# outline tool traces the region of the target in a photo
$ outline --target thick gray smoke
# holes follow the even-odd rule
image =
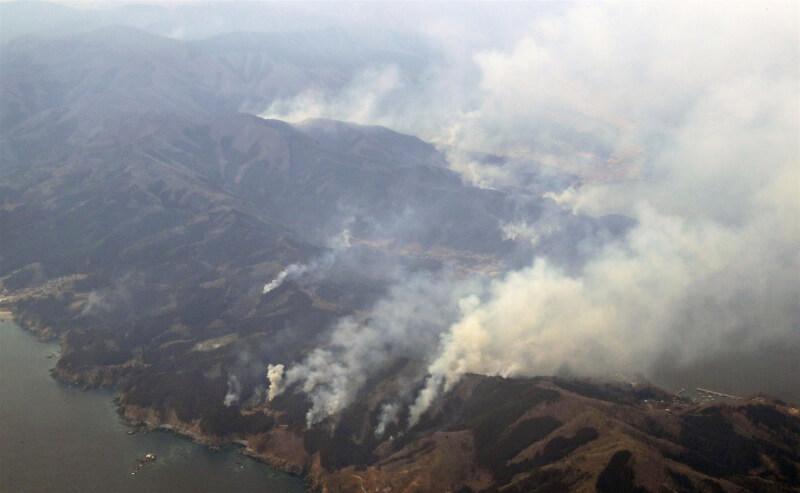
[[[753,350],[780,341],[797,346],[800,335],[800,161],[798,150],[798,54],[774,43],[771,35],[797,46],[798,28],[790,12],[755,12],[738,5],[734,12],[721,11],[710,40],[697,24],[708,12],[690,16],[680,8],[660,22],[650,24],[659,43],[635,47],[643,74],[637,75],[624,65],[613,80],[633,103],[625,125],[616,126],[627,135],[615,147],[634,145],[640,158],[635,163],[642,178],[634,182],[592,183],[552,196],[573,211],[590,213],[623,212],[639,222],[622,245],[609,245],[589,262],[579,276],[568,276],[542,259],[493,283],[486,294],[464,301],[464,314],[442,337],[439,354],[429,366],[429,376],[409,415],[412,425],[440,392],[449,390],[465,372],[506,375],[551,374],[565,367],[585,374],[611,368],[650,372],[665,361],[678,368],[734,351]],[[604,109],[598,116],[624,104],[605,80],[572,80],[567,77],[575,67],[559,56],[562,52],[527,38],[510,53],[496,53],[479,58],[490,72],[490,85],[511,92],[524,87],[513,82],[539,78],[532,69],[553,67],[544,78],[565,77],[566,98],[593,96],[592,108]],[[601,48],[614,48],[615,55],[634,55],[612,27],[616,24],[604,7],[578,8],[564,19],[566,26],[551,26],[572,42],[570,23],[582,24],[591,35],[602,34]],[[666,75],[673,85],[668,88],[655,75]],[[668,39],[665,34],[679,31],[689,35]],[[606,70],[615,65],[590,58]],[[581,15],[597,9],[598,17]],[[745,10],[754,16],[739,17]],[[633,18],[643,15],[635,8]]]
[[[371,369],[403,341],[427,341],[435,333],[437,350],[420,349],[413,356],[428,363],[424,387],[409,410],[412,426],[437,396],[453,387],[466,372],[499,375],[551,374],[565,369],[587,374],[617,370],[652,374],[661,366],[684,368],[733,353],[756,352],[768,346],[800,347],[800,206],[798,6],[794,4],[611,4],[579,3],[541,12],[532,4],[530,22],[503,36],[499,45],[469,36],[477,20],[457,17],[443,31],[422,28],[451,58],[420,88],[392,67],[366,74],[335,98],[282,100],[271,107],[272,116],[323,116],[384,124],[452,146],[501,154],[521,163],[534,161],[583,176],[582,184],[548,196],[570,211],[594,215],[620,212],[638,221],[622,243],[605,245],[577,272],[564,272],[546,258],[533,258],[528,266],[487,283],[431,283],[429,297],[448,300],[448,314],[420,310],[395,291],[379,309],[396,316],[367,324],[348,318],[336,328],[330,344],[313,352],[304,363],[289,368],[278,392],[297,383],[312,400],[309,425],[351,403]],[[451,153],[451,165],[471,183],[498,189],[513,183],[524,166],[492,167]],[[534,244],[549,226],[524,222],[503,227],[507,237],[528,236]],[[446,42],[453,35],[471,40],[469,53]],[[363,90],[370,94],[369,106],[351,96]]]

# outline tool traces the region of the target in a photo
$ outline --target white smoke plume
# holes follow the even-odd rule
[[[308,267],[300,264],[292,264],[279,273],[277,277],[268,283],[265,284],[262,291],[262,294],[267,294],[280,286],[287,278],[292,279],[298,278],[308,271]]]
[[[441,278],[427,274],[413,275],[405,282],[394,286],[386,297],[374,307],[368,320],[361,322],[351,317],[344,317],[337,322],[327,344],[314,350],[301,362],[290,367],[282,374],[283,380],[269,390],[273,397],[294,386],[308,396],[311,406],[306,416],[309,427],[340,411],[353,402],[368,376],[400,357],[427,358],[435,350],[439,331],[447,326],[457,313],[458,300],[474,287],[478,280],[456,284],[446,280],[449,276],[443,273]]]
[[[532,245],[536,245],[542,240],[554,233],[556,228],[555,225],[548,223],[542,224],[534,223],[532,224],[526,221],[520,221],[518,222],[510,222],[500,225],[504,240],[515,240],[524,238],[529,241]]]
[[[272,401],[282,390],[281,384],[283,380],[284,364],[278,364],[274,365],[270,364],[268,365],[267,378],[269,383],[268,400]]]
[[[622,67],[614,82],[625,88],[640,84],[630,95],[633,106],[620,146],[635,141],[645,159],[642,179],[634,182],[592,183],[552,196],[572,211],[596,214],[621,211],[639,222],[621,245],[609,245],[587,263],[579,275],[569,276],[543,259],[536,259],[528,268],[508,274],[477,296],[465,299],[463,316],[442,336],[439,353],[429,366],[427,382],[409,411],[412,426],[440,393],[451,389],[466,372],[499,375],[551,374],[565,368],[582,374],[614,369],[652,373],[658,365],[689,366],[736,350],[755,350],[775,342],[796,346],[800,340],[800,185],[798,55],[762,38],[768,32],[797,46],[797,23],[781,20],[798,12],[755,12],[737,3],[734,15],[727,10],[714,22],[716,34],[708,40],[688,13],[679,8],[656,29],[656,38],[687,26],[695,53],[681,40],[650,47],[653,53],[642,53],[642,79]],[[534,73],[527,70],[555,66],[561,77],[568,77],[569,62],[554,58],[559,52],[527,39],[510,52],[484,55],[481,64],[492,73],[487,85],[500,88],[509,95]],[[578,7],[564,26],[554,26],[570,43],[569,22],[579,20],[591,36],[601,34],[605,48],[621,48],[604,7]],[[571,94],[597,95],[596,104],[618,109],[622,103],[604,81],[572,94],[584,82],[564,80]],[[654,75],[668,75],[674,86],[667,88]],[[754,13],[747,26],[739,15],[746,11]],[[650,16],[636,7],[635,16]],[[602,15],[584,18],[590,10]],[[669,55],[684,53],[688,58]]]
[[[397,424],[399,420],[398,413],[400,409],[400,405],[397,403],[384,403],[381,408],[381,412],[379,418],[379,422],[374,432],[375,436],[379,438],[383,436],[386,430],[386,427],[392,424]]]
[[[129,272],[115,278],[111,284],[103,288],[91,291],[78,316],[106,316],[118,310],[130,310],[132,306],[132,301],[137,288],[140,284],[141,280],[138,274]]]
[[[341,321],[328,344],[287,370],[283,390],[295,384],[311,398],[310,425],[352,402],[367,375],[403,341],[436,338],[437,350],[419,349],[413,357],[428,364],[425,385],[409,411],[413,425],[437,396],[453,387],[466,372],[499,375],[551,374],[564,369],[585,373],[623,371],[651,374],[662,366],[681,368],[737,351],[757,351],[769,344],[800,348],[800,158],[798,142],[800,66],[797,4],[728,2],[721,4],[674,4],[586,3],[520,5],[527,15],[485,21],[462,14],[420,20],[420,30],[441,48],[445,61],[427,73],[422,86],[394,67],[391,77],[363,77],[336,97],[317,98],[306,104],[297,98],[273,106],[273,116],[330,116],[389,126],[448,146],[493,153],[513,159],[514,166],[493,167],[450,151],[451,166],[470,183],[497,190],[523,181],[527,163],[539,163],[581,176],[582,183],[547,196],[568,210],[591,215],[620,213],[638,221],[621,243],[605,245],[576,272],[565,272],[545,258],[533,258],[526,268],[506,274],[488,285],[478,282],[456,288],[453,282],[436,283],[426,293],[454,309],[429,318],[425,331],[416,329],[411,315],[399,315],[405,323]],[[534,243],[550,234],[547,225],[522,221],[504,227],[507,238],[528,236]],[[417,307],[391,294],[380,307],[390,312],[393,302],[414,314]],[[364,90],[371,94],[367,107],[351,96]]]
[[[332,238],[329,242],[330,250],[319,256],[313,259],[307,264],[291,264],[282,271],[271,281],[265,284],[262,290],[262,295],[270,292],[277,288],[288,279],[295,282],[317,280],[323,278],[334,265],[343,251],[350,247],[349,239],[350,235],[349,231],[345,230],[338,235]]]
[[[238,379],[235,375],[231,374],[228,379],[228,390],[224,398],[223,403],[226,406],[230,406],[234,404],[238,403],[241,395],[241,385]]]
[[[778,340],[797,340],[797,302],[800,297],[798,243],[785,229],[771,235],[768,228],[785,228],[787,218],[776,218],[739,229],[705,222],[695,224],[673,216],[662,216],[645,207],[637,216],[639,224],[623,247],[610,247],[587,265],[580,277],[569,277],[540,259],[527,269],[510,274],[490,286],[487,302],[480,303],[477,297],[464,299],[464,316],[442,337],[440,353],[429,367],[430,377],[410,412],[412,425],[440,391],[448,391],[465,372],[507,376],[514,375],[552,374],[566,366],[577,373],[591,373],[610,368],[650,372],[667,354],[674,366],[686,365],[736,346],[756,347],[760,343]]]
[[[312,118],[328,118],[359,123],[373,122],[384,110],[378,107],[404,86],[397,67],[389,66],[366,70],[356,75],[350,84],[339,94],[332,96],[316,90],[307,90],[290,98],[275,100],[259,117],[270,119],[279,119],[293,123],[297,123]]]

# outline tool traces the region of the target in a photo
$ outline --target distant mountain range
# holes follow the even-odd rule
[[[410,429],[403,410],[386,422],[381,404],[403,386],[407,376],[424,377],[424,363],[407,354],[380,363],[380,371],[367,377],[353,404],[308,428],[305,417],[310,405],[303,394],[287,392],[266,403],[266,364],[298,362],[325,342],[332,326],[344,317],[364,322],[395,281],[419,274],[457,279],[476,274],[486,279],[542,254],[567,271],[578,269],[589,251],[623,236],[633,221],[621,216],[589,217],[567,213],[542,194],[577,183],[577,177],[551,169],[537,193],[517,189],[491,190],[468,185],[451,169],[441,148],[386,128],[319,119],[290,124],[245,113],[308,87],[334,92],[376,59],[415,71],[430,61],[422,54],[392,47],[366,46],[334,30],[301,34],[226,34],[191,43],[169,39],[124,26],[46,39],[23,35],[2,44],[0,103],[0,281],[18,322],[44,337],[61,337],[63,350],[54,376],[81,386],[119,386],[121,410],[130,418],[153,426],[166,424],[208,442],[246,440],[248,452],[306,476],[318,489],[331,491],[796,491],[800,486],[800,422],[796,407],[764,397],[701,406],[642,383],[612,383],[561,377],[510,379],[472,375],[462,381]],[[551,234],[537,242],[504,233],[505,225],[547,223]],[[293,264],[304,273],[265,289]],[[475,156],[501,167],[502,157]]]

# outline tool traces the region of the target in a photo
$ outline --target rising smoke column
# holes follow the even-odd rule
[[[687,366],[739,350],[755,350],[769,343],[800,344],[800,229],[798,129],[798,5],[785,3],[764,5],[730,2],[723,7],[711,4],[676,4],[655,8],[650,4],[577,3],[525,17],[531,20],[507,35],[503,46],[485,46],[469,37],[480,30],[451,25],[441,36],[477,50],[455,54],[427,87],[415,88],[414,98],[397,98],[398,85],[386,93],[372,92],[378,101],[360,122],[383,124],[453,146],[497,153],[573,171],[588,179],[581,185],[549,196],[569,211],[594,215],[621,213],[638,222],[621,244],[607,245],[586,262],[579,272],[564,272],[545,258],[533,258],[527,267],[463,294],[456,320],[440,317],[438,350],[414,355],[428,366],[423,388],[410,410],[412,425],[439,394],[452,388],[466,372],[502,375],[551,374],[565,368],[584,373],[613,370],[649,373],[657,365]],[[360,350],[352,350],[325,346],[297,368],[292,381],[315,398],[313,421],[348,402],[361,384],[358,373],[371,367],[351,363]],[[470,183],[493,188],[522,182],[511,169],[452,162]],[[339,100],[322,102],[315,114],[345,117],[359,113],[346,96],[358,91],[348,88]],[[506,227],[506,235],[547,235],[549,225],[526,222]],[[370,349],[403,339],[402,330],[386,337],[376,330],[370,336]]]
[[[351,317],[343,317],[337,321],[326,344],[313,350],[305,359],[284,369],[282,365],[271,365],[268,377],[270,382],[269,393],[271,399],[291,388],[306,394],[311,405],[306,417],[309,427],[340,411],[353,402],[369,376],[402,357],[418,359],[431,357],[440,331],[448,326],[458,313],[458,300],[468,292],[475,290],[479,280],[453,282],[449,272],[441,272],[437,275],[423,274],[405,276],[406,281],[392,287],[386,297],[373,306],[368,320],[361,321]],[[387,414],[385,427],[393,417]]]
[[[241,385],[238,379],[235,375],[231,374],[228,379],[228,390],[224,398],[223,403],[226,406],[230,406],[234,404],[238,403],[241,395]]]
[[[622,244],[610,244],[589,260],[578,275],[568,275],[543,258],[494,282],[486,293],[464,300],[462,317],[442,335],[437,357],[429,364],[425,386],[410,409],[410,424],[414,425],[438,395],[451,389],[467,371],[492,375],[549,375],[565,368],[584,374],[612,370],[651,373],[657,365],[689,366],[711,358],[780,343],[797,346],[800,341],[800,154],[798,145],[800,100],[797,52],[787,57],[782,47],[757,39],[773,28],[781,39],[798,40],[798,27],[781,21],[781,14],[756,12],[753,26],[725,16],[720,25],[721,37],[736,47],[719,44],[697,45],[701,57],[716,58],[714,68],[725,76],[698,64],[697,54],[689,57],[691,80],[681,80],[665,94],[656,81],[649,81],[651,96],[668,94],[681,104],[668,122],[660,101],[641,100],[637,119],[630,124],[625,140],[641,147],[643,175],[637,182],[585,184],[551,196],[570,211],[596,214],[619,211],[638,220]],[[489,80],[506,80],[505,91],[514,91],[514,81],[526,73],[526,57],[538,52],[537,63],[554,59],[546,47],[527,40],[510,53],[492,53],[481,58],[485,67],[493,72]],[[735,58],[743,43],[749,44],[748,64]],[[668,45],[650,60],[655,67],[671,52]],[[676,15],[677,20],[691,25],[695,20]],[[621,86],[633,82],[622,78]]]
[[[304,281],[323,278],[336,262],[338,257],[350,247],[349,240],[349,230],[344,230],[338,235],[332,238],[330,242],[330,249],[323,254],[313,259],[307,264],[291,264],[282,271],[271,281],[265,284],[262,290],[262,295],[270,292],[277,288],[286,280],[297,281]]]
[[[378,424],[375,429],[374,433],[375,437],[379,438],[383,436],[387,427],[391,424],[397,424],[399,420],[398,414],[400,410],[400,404],[392,402],[393,403],[386,403],[381,406],[381,411],[379,417]]]
[[[269,383],[268,400],[271,401],[283,390],[281,385],[283,380],[284,364],[278,364],[276,365],[268,364],[267,378]]]
[[[280,286],[287,278],[291,280],[298,278],[304,274],[309,270],[309,266],[298,264],[291,264],[277,275],[275,279],[264,285],[262,292],[262,294],[267,294]]]

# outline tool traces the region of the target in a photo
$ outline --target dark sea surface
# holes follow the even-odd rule
[[[126,434],[131,429],[118,418],[113,400],[117,393],[110,391],[85,391],[60,384],[50,378],[48,370],[55,365],[56,358],[46,358],[60,349],[56,343],[41,343],[10,321],[0,320],[0,492],[286,492],[297,493],[306,491],[302,481],[297,477],[278,472],[263,464],[238,454],[233,447],[213,451],[166,432]],[[155,454],[158,460],[146,464],[135,473],[138,459],[149,453]]]

